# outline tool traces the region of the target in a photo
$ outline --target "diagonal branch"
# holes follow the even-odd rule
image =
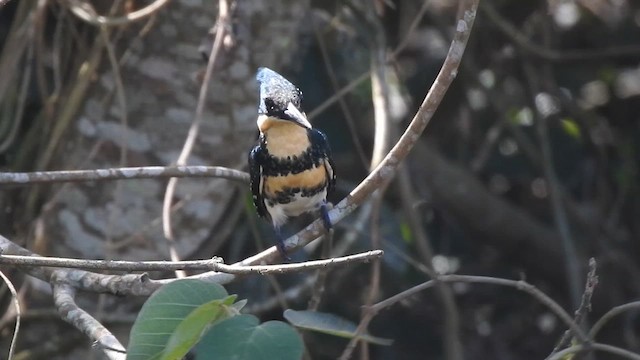
[[[64,269],[54,272],[52,279],[53,295],[55,304],[62,318],[81,331],[96,343],[96,345],[100,346],[109,360],[124,360],[126,357],[125,349],[112,333],[88,313],[80,308],[76,303],[74,299],[77,290],[72,286],[64,282]],[[58,275],[62,275],[63,279],[58,279]]]

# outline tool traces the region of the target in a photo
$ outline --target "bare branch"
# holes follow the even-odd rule
[[[111,360],[122,360],[126,359],[126,353],[125,349],[112,333],[88,313],[80,308],[75,302],[74,298],[76,291],[74,287],[57,279],[57,270],[52,278],[54,302],[62,318],[63,319],[81,331],[100,346],[107,357]]]
[[[554,165],[556,157],[552,148],[549,131],[549,124],[552,119],[552,114],[543,113],[537,103],[538,97],[542,92],[539,82],[540,76],[535,65],[528,61],[524,61],[523,70],[528,79],[529,88],[535,99],[531,99],[532,108],[538,109],[535,114],[537,138],[540,145],[542,158],[542,170],[544,178],[548,186],[549,196],[549,203],[554,224],[558,232],[565,257],[564,262],[569,293],[572,307],[577,308],[580,302],[582,277],[580,266],[581,260],[573,230],[568,217],[566,207],[562,199],[562,187]]]
[[[589,332],[590,339],[594,339],[605,324],[618,315],[631,310],[636,310],[640,309],[640,301],[635,301],[614,307],[604,314],[593,326]]]
[[[52,171],[30,172],[0,172],[0,184],[27,185],[38,183],[71,182],[96,181],[116,180],[143,179],[154,178],[159,179],[175,177],[215,177],[227,179],[245,183],[248,183],[248,174],[242,171],[223,167],[213,166],[174,166],[170,167],[154,166],[148,166],[146,167],[132,167],[86,170]]]
[[[132,12],[123,16],[119,16],[115,17],[98,15],[93,7],[89,2],[76,0],[67,0],[69,3],[69,7],[72,13],[82,20],[94,26],[111,26],[126,25],[146,18],[154,14],[167,4],[169,3],[169,0],[157,0],[143,8]]]
[[[12,360],[19,332],[20,327],[21,315],[21,310],[20,303],[17,292],[13,284],[7,276],[0,270],[0,277],[2,278],[10,292],[13,299],[15,309],[16,313],[15,319],[16,319],[15,327],[9,350],[7,359]]]
[[[301,263],[291,264],[265,265],[248,266],[226,265],[218,265],[219,270],[226,273],[239,274],[243,274],[258,273],[263,275],[268,274],[279,274],[291,272],[307,271],[336,266],[340,266],[356,262],[367,262],[382,257],[384,253],[382,250],[372,250],[363,253],[341,257],[325,259],[326,260],[314,260]]]
[[[595,259],[591,258],[589,261],[589,270],[586,281],[584,293],[583,293],[580,305],[576,311],[574,320],[576,324],[580,325],[581,324],[586,312],[591,310],[591,300],[594,290],[598,283],[598,278],[596,274],[597,265]],[[572,332],[568,329],[563,335],[563,336],[553,350],[550,355],[552,355],[568,345],[569,345],[572,337]],[[593,339],[590,335],[589,339]]]
[[[572,318],[558,303],[534,286],[522,280],[519,281],[492,277],[461,275],[439,275],[436,279],[428,281],[413,287],[393,296],[373,305],[370,309],[375,313],[421,291],[435,286],[439,282],[482,283],[510,287],[527,293],[551,310],[555,314],[565,323],[582,343],[588,343],[589,339],[582,329],[578,326]]]
[[[618,355],[625,358],[635,360],[640,360],[640,355],[624,349],[606,344],[594,343],[585,344],[575,345],[554,354],[545,360],[560,360],[564,359],[571,358],[570,354],[571,355],[583,352],[589,352],[587,351],[597,350],[608,353]]]
[[[80,289],[101,293],[107,293],[121,295],[131,294],[129,295],[149,296],[159,287],[165,282],[154,281],[144,274],[110,275],[98,274],[82,270],[66,269],[56,270],[59,279],[63,277],[60,272],[66,272],[64,277],[66,283]],[[36,255],[28,250],[12,242],[0,235],[0,253],[5,254],[15,254],[36,257]],[[27,274],[46,282],[50,282],[53,274],[54,270],[48,268],[27,266],[19,266],[20,270]],[[219,274],[210,276],[208,280],[212,282],[218,280],[223,276],[229,277],[231,275]]]
[[[329,55],[325,41],[319,27],[320,19],[320,15],[316,12],[312,22],[313,31],[318,45],[327,76],[335,93],[337,93],[342,89],[339,85],[337,77]],[[350,132],[353,145],[364,167],[366,168],[368,161],[360,139],[358,135],[356,122],[343,96],[337,96],[336,98],[343,114],[345,121]],[[319,113],[318,108],[309,114],[309,120]]]
[[[16,255],[0,255],[0,264],[23,266],[54,267],[101,270],[120,271],[170,271],[182,269],[195,270],[213,270],[217,269],[216,265],[222,262],[222,258],[216,258],[205,260],[179,261],[132,261],[110,260],[93,260],[53,257],[28,256]]]
[[[382,25],[374,11],[369,7],[367,11],[363,11],[364,15],[373,31],[371,38],[371,48],[370,52],[372,100],[374,112],[374,122],[375,126],[374,141],[371,158],[370,169],[375,169],[389,151],[391,139],[390,128],[390,110],[389,103],[390,99],[386,59],[387,55],[386,42]],[[367,331],[368,326],[374,314],[367,310],[379,295],[380,290],[381,266],[380,262],[375,262],[371,268],[369,291],[365,302],[363,314],[353,337],[345,348],[340,357],[341,360],[345,360],[350,358],[358,343],[362,343],[361,348],[361,354],[363,358],[368,358],[368,348],[366,343],[360,341],[360,335]],[[371,247],[376,248],[381,246],[380,214],[382,205],[382,200],[392,178],[388,178],[380,184],[379,188],[371,197],[372,210],[370,219],[371,233]]]
[[[92,260],[52,257],[29,256],[19,255],[0,255],[0,264],[12,265],[24,267],[55,267],[118,271],[162,271],[185,270],[208,270],[217,271],[229,274],[280,274],[294,272],[308,271],[323,268],[338,266],[356,262],[366,262],[380,257],[385,253],[381,250],[373,250],[357,254],[321,260],[314,260],[301,263],[257,266],[239,266],[223,264],[221,258],[216,258],[205,260],[181,261],[132,261],[110,260]]]
[[[185,165],[192,151],[199,133],[202,117],[211,79],[218,55],[224,39],[227,35],[227,30],[230,26],[229,5],[228,0],[219,0],[219,8],[217,20],[215,27],[216,33],[212,51],[209,56],[205,73],[200,89],[193,120],[190,127],[182,149],[176,161],[176,165],[181,166]],[[179,261],[180,257],[175,246],[175,241],[171,221],[171,207],[177,185],[178,178],[171,178],[167,185],[164,197],[162,209],[162,222],[164,235],[169,244],[169,250],[171,261]],[[183,271],[176,271],[176,277],[183,278],[188,275]]]
[[[534,43],[525,35],[501,16],[492,6],[490,2],[484,2],[481,8],[483,12],[497,28],[515,44],[521,49],[534,56],[548,61],[559,62],[582,62],[590,60],[594,61],[619,57],[636,57],[640,52],[640,47],[636,46],[617,46],[608,48],[589,50],[579,50],[579,49],[559,51],[542,46]]]

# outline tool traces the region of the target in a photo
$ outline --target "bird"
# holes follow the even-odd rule
[[[271,222],[276,234],[276,246],[283,259],[290,261],[285,246],[281,228],[291,217],[296,217],[305,213],[319,213],[327,231],[331,231],[332,227],[328,212],[327,194],[331,193],[335,187],[336,179],[335,168],[326,134],[313,128],[302,108],[302,92],[289,81],[275,71],[262,66],[257,72],[256,79],[259,85],[259,96],[257,126],[260,133],[257,145],[250,150],[248,158],[252,199],[258,215]]]

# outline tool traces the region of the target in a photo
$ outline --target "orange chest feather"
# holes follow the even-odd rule
[[[327,180],[326,170],[324,164],[320,164],[319,166],[309,169],[297,174],[289,174],[284,176],[266,177],[264,185],[264,190],[267,195],[274,196],[276,192],[282,191],[285,189],[310,189],[317,188],[325,184]]]
[[[298,155],[306,151],[310,144],[309,138],[307,133],[307,129],[297,125],[289,121],[278,120],[269,118],[269,126],[263,131],[266,137],[266,147],[268,152],[272,155],[278,157],[285,158],[288,156]]]

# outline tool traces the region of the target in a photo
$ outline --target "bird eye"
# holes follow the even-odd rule
[[[272,99],[268,98],[265,99],[265,104],[267,111],[268,112],[272,112],[274,111],[276,107],[274,102]]]

